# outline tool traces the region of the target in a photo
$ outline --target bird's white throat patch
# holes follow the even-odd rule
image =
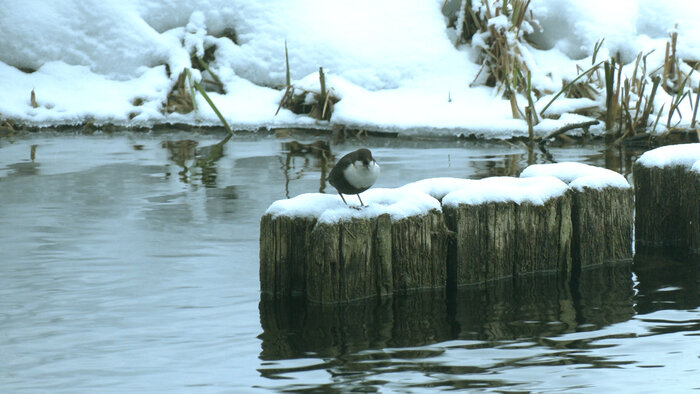
[[[364,188],[368,188],[374,184],[380,173],[380,166],[373,161],[366,166],[360,161],[355,161],[344,170],[344,175],[348,183],[354,187],[359,189]]]

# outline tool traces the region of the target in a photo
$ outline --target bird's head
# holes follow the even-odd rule
[[[362,163],[362,166],[367,167],[369,167],[371,163],[375,161],[371,153],[368,149],[361,149],[357,151],[356,163],[358,161]]]

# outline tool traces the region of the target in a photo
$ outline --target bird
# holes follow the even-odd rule
[[[327,179],[334,188],[336,188],[344,203],[348,205],[342,194],[356,194],[362,206],[365,206],[358,194],[368,189],[374,184],[380,173],[380,167],[376,162],[372,155],[371,151],[363,148],[349,153],[341,158],[332,169]]]

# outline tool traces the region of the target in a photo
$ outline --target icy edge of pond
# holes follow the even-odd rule
[[[614,171],[603,168],[575,162],[561,162],[563,163],[541,164],[530,165],[520,173],[520,178],[525,178],[537,176],[553,176],[568,184],[571,188],[580,191],[585,187],[599,190],[611,187],[625,189],[631,188],[631,186],[624,176]]]
[[[700,173],[700,143],[694,143],[690,144],[684,144],[663,146],[646,152],[637,160],[637,163],[645,167],[659,167],[682,166],[696,172]]]
[[[389,214],[392,220],[399,220],[409,217],[421,215],[433,210],[441,210],[440,203],[434,198],[420,191],[400,188],[395,189],[381,188],[374,188],[361,194],[362,199],[366,206],[361,208],[356,196],[350,195],[344,195],[350,205],[346,206],[338,194],[307,193],[289,199],[274,201],[264,214],[270,214],[274,217],[281,216],[295,217],[318,218],[319,222],[328,223],[358,219],[363,219],[377,217],[383,214]]]

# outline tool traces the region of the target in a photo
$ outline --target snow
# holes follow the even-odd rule
[[[647,167],[658,167],[656,168],[675,166],[682,166],[696,172],[700,173],[700,143],[684,144],[664,146],[644,153],[637,161],[640,165]]]
[[[342,201],[339,195],[333,195],[318,193],[307,193],[288,199],[275,201],[267,210],[265,214],[271,214],[273,218],[280,216],[294,217],[315,218],[322,223],[331,223],[356,219],[362,219],[375,218],[384,214],[390,214],[391,220],[395,221],[425,214],[432,210],[441,210],[440,203],[434,198],[424,193],[415,190],[396,188],[398,189],[375,188],[360,194],[366,207],[361,207],[355,196],[346,196],[346,200],[352,205],[347,206]]]
[[[291,217],[314,218],[323,223],[332,223],[357,219],[370,219],[388,213],[393,221],[426,214],[432,210],[442,211],[442,206],[455,207],[461,204],[475,205],[492,202],[513,202],[520,204],[528,202],[537,205],[541,205],[553,198],[559,197],[569,190],[567,184],[552,176],[535,176],[526,178],[504,177],[494,177],[477,180],[444,177],[426,179],[411,183],[398,188],[372,188],[360,194],[366,206],[360,208],[358,199],[350,194],[345,197],[350,206],[344,204],[339,196],[319,193],[307,193],[289,199],[279,200],[272,203],[265,213],[274,217],[282,216]],[[442,198],[442,205],[438,199]]]
[[[639,51],[646,49],[641,44],[645,37],[666,40],[669,33],[677,23],[680,36],[678,43],[681,56],[697,59],[700,54],[700,27],[697,23],[697,17],[700,13],[700,3],[683,0],[660,1],[656,0],[591,0],[584,2],[573,0],[534,0],[530,8],[539,21],[544,31],[536,41],[544,48],[557,48],[573,59],[580,59],[589,56],[596,42],[604,37],[611,54],[620,51],[626,64],[632,62]],[[664,48],[660,48],[662,57]]]
[[[417,190],[427,194],[441,201],[443,197],[453,191],[474,186],[476,181],[468,179],[445,177],[439,177],[437,178],[430,178],[421,180],[407,184],[401,187],[403,189]]]
[[[561,196],[569,190],[567,184],[552,176],[536,176],[525,178],[503,177],[491,177],[475,181],[467,188],[458,189],[446,195],[442,200],[443,206],[456,207],[461,204],[470,205],[477,205],[490,202],[514,202],[518,204],[529,203],[536,205],[542,205],[551,199]]]
[[[285,82],[285,41],[288,49],[292,85],[309,90],[319,90],[318,69],[323,66],[328,86],[341,101],[336,104],[331,122],[369,130],[398,132],[407,135],[472,135],[491,138],[527,137],[527,124],[521,119],[513,119],[510,102],[503,98],[503,89],[473,83],[481,69],[477,48],[483,36],[475,36],[472,42],[455,46],[456,30],[446,27],[446,19],[441,12],[444,0],[409,2],[399,0],[342,2],[273,0],[265,2],[246,0],[67,0],[59,2],[26,1],[5,3],[0,11],[0,120],[36,126],[91,123],[146,127],[162,124],[220,125],[219,120],[201,96],[197,94],[198,111],[188,114],[166,113],[162,107],[180,72],[191,66],[190,54],[203,55],[205,48],[216,45],[215,60],[209,65],[221,78],[226,94],[208,93],[233,128],[294,127],[328,128],[330,124],[282,109],[275,116]],[[530,8],[541,26],[525,24],[522,31],[535,31],[530,37],[540,49],[523,42],[518,48],[532,75],[532,86],[544,94],[534,105],[540,111],[564,83],[591,65],[592,46],[605,37],[598,61],[620,53],[628,74],[639,50],[648,53],[647,70],[654,70],[663,64],[663,55],[670,31],[678,31],[678,53],[683,59],[700,60],[700,26],[696,23],[700,2],[637,0],[606,1],[533,0]],[[601,100],[561,97],[546,111],[556,119],[545,119],[533,129],[540,137],[572,122],[592,119],[573,112],[605,105]],[[692,117],[689,99],[681,104],[682,118],[675,114],[671,124],[687,125]],[[669,109],[672,98],[660,88],[654,106]],[[505,29],[510,22],[502,15],[488,20],[490,25]],[[29,97],[34,89],[39,107],[33,109]],[[528,102],[520,93],[515,98],[522,109]],[[696,87],[700,78],[695,72],[688,83]],[[201,80],[201,74],[194,69],[193,80]],[[684,63],[680,67],[688,71],[691,67]],[[602,125],[591,130],[599,133]],[[235,42],[223,36],[235,36]]]
[[[553,176],[568,184],[572,188],[580,191],[586,188],[601,190],[605,188],[616,188],[627,189],[632,187],[625,178],[625,177],[614,171],[581,163],[571,162],[561,162],[563,163],[540,164],[531,165],[522,171],[519,177],[548,176]]]

